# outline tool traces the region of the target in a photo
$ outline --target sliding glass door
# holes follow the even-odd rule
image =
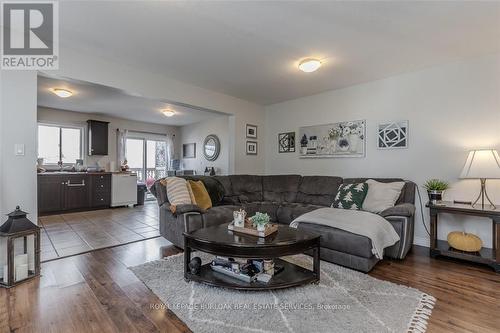
[[[145,183],[150,186],[154,180],[162,178],[166,176],[168,162],[167,145],[165,141],[157,140],[153,140],[142,138],[127,138],[125,150],[126,156],[130,170],[136,172],[138,176],[138,180]]]

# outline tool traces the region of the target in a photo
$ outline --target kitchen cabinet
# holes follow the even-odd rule
[[[63,195],[62,191],[64,182],[63,178],[51,176],[47,176],[38,176],[38,208],[39,212],[54,212],[63,210]]]
[[[38,175],[38,208],[39,214],[45,214],[59,212],[89,210],[109,207],[111,202],[111,174],[107,173],[98,174],[76,173],[47,173]]]
[[[108,131],[109,123],[101,121],[93,120],[88,120],[88,136],[87,134],[88,142],[88,156],[103,155],[108,155]]]
[[[85,174],[80,175],[68,175],[65,180],[63,187],[64,210],[74,210],[88,208],[90,207],[89,198],[89,177]]]

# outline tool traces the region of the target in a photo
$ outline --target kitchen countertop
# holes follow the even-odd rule
[[[134,174],[136,173],[128,172],[118,172],[120,171],[112,172],[96,172],[98,171],[92,172],[78,172],[58,171],[50,171],[48,172],[39,173],[37,174],[41,176],[56,175],[83,175],[81,174],[90,175],[101,175],[120,174]]]

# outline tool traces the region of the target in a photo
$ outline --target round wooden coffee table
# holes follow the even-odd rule
[[[184,233],[184,276],[187,281],[194,281],[214,286],[243,290],[265,290],[286,288],[320,281],[320,235],[301,232],[284,225],[279,225],[277,232],[264,238],[229,231],[226,224],[199,229],[189,233]],[[204,252],[225,257],[262,259],[274,259],[275,264],[283,266],[283,271],[276,275],[267,283],[257,281],[251,282],[245,282],[212,270],[209,263],[203,264],[198,275],[190,274],[189,265],[192,250]],[[279,257],[303,253],[311,249],[313,253],[313,270],[309,270],[281,259]]]

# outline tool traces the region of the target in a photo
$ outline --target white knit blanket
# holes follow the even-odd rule
[[[297,228],[300,223],[307,223],[318,224],[340,229],[348,232],[367,237],[372,241],[372,253],[379,259],[383,259],[383,253],[385,248],[393,245],[401,239],[391,224],[384,218],[376,214],[364,211],[332,208],[321,208],[300,216],[290,223],[290,227]]]

